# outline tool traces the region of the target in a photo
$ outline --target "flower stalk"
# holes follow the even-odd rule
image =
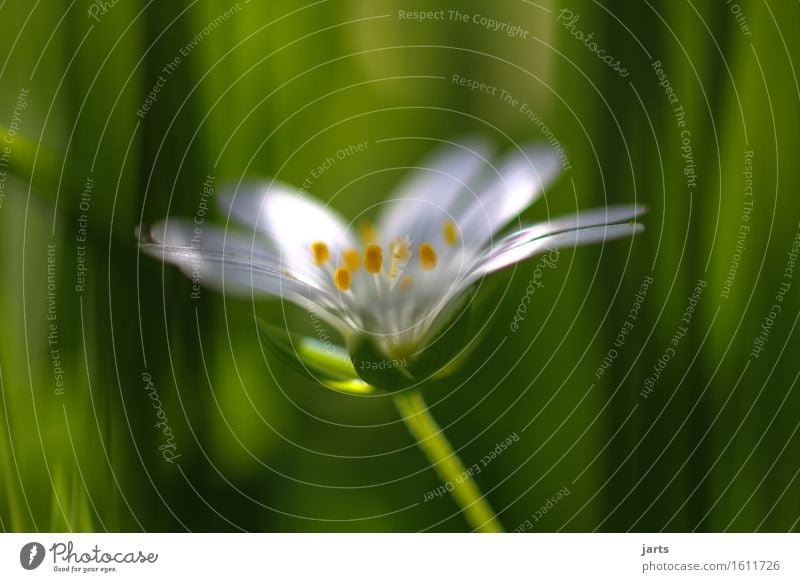
[[[421,393],[414,389],[395,393],[394,398],[396,406],[409,430],[444,484],[452,484],[451,495],[464,514],[465,519],[473,530],[486,533],[496,533],[503,532],[503,527],[498,518],[432,415]]]

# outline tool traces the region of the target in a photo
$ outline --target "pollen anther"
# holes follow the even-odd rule
[[[374,225],[370,222],[364,222],[359,225],[359,232],[363,242],[366,243],[373,243],[377,238],[377,232]]]
[[[402,263],[406,263],[410,259],[411,253],[409,240],[406,238],[398,238],[390,243],[390,247],[392,258]]]
[[[427,271],[434,269],[437,264],[437,256],[435,250],[431,244],[427,243],[422,243],[419,247],[419,258],[422,268]]]
[[[455,224],[450,221],[446,221],[443,226],[443,232],[444,238],[446,243],[451,246],[455,245],[458,241],[458,232]]]
[[[364,260],[364,265],[367,272],[374,274],[381,272],[383,260],[382,254],[382,250],[380,246],[376,244],[367,244]]]
[[[343,268],[337,268],[334,273],[333,276],[334,283],[337,288],[342,291],[347,291],[350,289],[351,281],[351,274],[347,269]]]
[[[408,237],[394,239],[389,245],[388,249],[391,256],[391,260],[389,272],[390,277],[394,279],[398,276],[403,267],[407,264],[411,257],[410,241],[409,241]]]
[[[404,276],[400,281],[399,286],[401,291],[407,291],[413,288],[414,284],[414,279],[410,276]]]
[[[342,254],[344,263],[349,271],[353,272],[357,271],[360,267],[361,263],[360,252],[356,249],[353,248],[345,250]]]
[[[330,256],[330,252],[327,244],[321,241],[316,241],[311,244],[311,253],[314,263],[318,265],[321,265],[328,261]]]

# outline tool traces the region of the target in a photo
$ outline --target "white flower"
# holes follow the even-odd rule
[[[463,294],[486,275],[551,249],[607,240],[637,233],[643,226],[631,222],[644,208],[634,205],[598,208],[528,226],[500,238],[497,234],[539,197],[559,173],[559,160],[550,149],[538,146],[517,149],[492,166],[488,147],[477,139],[442,149],[413,172],[380,207],[374,222],[348,223],[332,209],[282,183],[271,181],[239,185],[218,196],[223,210],[241,229],[231,230],[205,225],[199,227],[191,220],[168,218],[155,225],[141,247],[148,253],[178,266],[185,274],[223,292],[248,297],[280,297],[300,305],[336,327],[350,345],[357,338],[367,338],[383,358],[404,357],[427,342]]]

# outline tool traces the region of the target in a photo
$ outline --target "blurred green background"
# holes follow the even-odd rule
[[[351,217],[386,197],[405,173],[441,140],[474,132],[506,150],[516,141],[547,141],[542,128],[502,98],[453,84],[453,74],[494,85],[529,105],[568,153],[571,168],[523,218],[527,221],[607,203],[642,202],[650,207],[644,234],[632,240],[562,252],[516,334],[508,330],[537,260],[495,277],[478,296],[489,331],[471,366],[450,381],[428,387],[426,399],[467,466],[477,463],[510,434],[521,438],[485,467],[476,478],[509,531],[528,521],[533,531],[797,531],[800,512],[797,330],[800,282],[792,280],[790,252],[799,228],[800,89],[796,68],[800,3],[755,1],[495,2],[317,1],[71,2],[53,0],[0,4],[0,121],[6,129],[0,198],[0,420],[0,527],[6,531],[58,530],[463,531],[467,526],[449,497],[423,498],[440,484],[387,399],[341,395],[298,375],[262,347],[248,301],[227,299],[206,290],[194,301],[189,279],[137,253],[136,230],[166,215],[195,216],[207,175],[218,185],[244,177],[273,176],[300,186],[323,161],[348,144],[368,142],[366,150],[338,162],[308,185],[309,192]],[[647,399],[641,394],[679,327],[697,281],[707,281],[688,329]],[[623,345],[614,344],[645,278],[654,279]],[[173,436],[169,463],[152,398],[155,392]],[[399,15],[412,10],[444,10],[444,19],[419,23]],[[281,324],[281,304],[267,304],[257,310]],[[625,76],[601,60],[594,48],[621,62]],[[479,15],[519,28],[490,30]],[[148,111],[140,111],[161,75],[161,88]],[[768,330],[762,352],[751,354],[764,324]],[[611,349],[617,349],[605,373],[596,374]],[[752,196],[745,196],[746,169],[752,170]],[[678,101],[670,104],[667,81]]]

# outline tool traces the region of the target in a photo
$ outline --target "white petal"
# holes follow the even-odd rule
[[[603,242],[632,235],[643,230],[643,225],[631,223],[593,226],[565,231],[554,234],[519,240],[516,235],[512,235],[504,244],[500,244],[497,249],[487,254],[476,269],[476,274],[482,276],[519,262],[537,254],[563,247],[571,247],[598,242]]]
[[[559,158],[551,148],[539,145],[525,147],[522,152],[516,151],[508,155],[488,182],[479,192],[478,197],[458,220],[458,227],[464,234],[465,240],[471,245],[481,246],[491,239],[493,235],[501,229],[540,197],[546,188],[560,173]]]
[[[573,214],[557,217],[542,223],[538,223],[505,237],[496,242],[493,251],[500,252],[509,245],[516,244],[564,231],[624,222],[629,221],[646,212],[646,207],[639,205],[618,205],[589,209]]]
[[[236,296],[279,296],[291,299],[298,297],[310,298],[314,294],[320,294],[321,290],[288,275],[280,269],[275,257],[268,251],[256,246],[240,237],[229,235],[213,227],[204,226],[198,235],[190,222],[178,219],[158,222],[151,230],[151,242],[139,245],[146,253],[177,266],[190,278],[197,279],[204,285]]]
[[[458,143],[450,143],[434,151],[432,155],[418,164],[408,177],[390,194],[377,221],[378,233],[387,240],[408,235],[416,245],[423,242],[436,242],[437,236],[446,221],[451,220],[475,197],[469,192],[477,175],[488,166],[489,146],[483,141],[473,137]]]
[[[584,210],[577,213],[552,219],[549,224],[551,232],[609,224],[627,222],[647,212],[646,206],[633,204],[631,205],[618,205],[601,207]]]
[[[436,312],[449,302],[458,297],[482,277],[531,257],[557,248],[577,246],[597,242],[603,242],[632,235],[642,231],[644,227],[640,224],[626,223],[620,224],[593,226],[570,230],[548,235],[520,239],[517,233],[507,237],[493,250],[488,252],[468,275],[448,285],[445,289],[442,297],[432,311]]]
[[[354,245],[354,239],[345,222],[333,209],[283,183],[276,181],[263,181],[234,186],[221,193],[219,198],[222,209],[239,223],[256,229],[270,240],[283,255],[282,259],[291,271],[298,268],[298,262],[310,263],[310,246],[312,242],[319,241],[325,242],[333,253]]]
[[[196,225],[186,220],[174,219],[162,221],[153,226],[150,233],[151,241],[140,244],[140,248],[146,253],[161,260],[175,265],[188,277],[198,281],[204,286],[230,295],[248,298],[258,298],[281,297],[313,312],[333,326],[345,337],[352,331],[352,325],[346,322],[327,290],[288,274],[280,268],[275,254],[247,239],[204,224],[200,235],[195,229]]]
[[[196,224],[189,220],[182,218],[171,218],[159,221],[152,226],[149,233],[151,242],[172,247],[193,247],[197,249],[205,249],[251,257],[255,261],[278,264],[278,255],[255,240],[246,238],[231,232],[226,232],[215,226],[208,225],[204,223]]]
[[[316,266],[300,262],[291,270],[276,252],[264,245],[260,237],[245,236],[204,223],[199,225],[185,219],[171,218],[157,222],[151,227],[150,234],[152,242],[172,247],[190,247],[195,250],[208,250],[236,257],[243,261],[248,261],[271,266],[289,276],[317,290],[328,289],[328,276]]]

